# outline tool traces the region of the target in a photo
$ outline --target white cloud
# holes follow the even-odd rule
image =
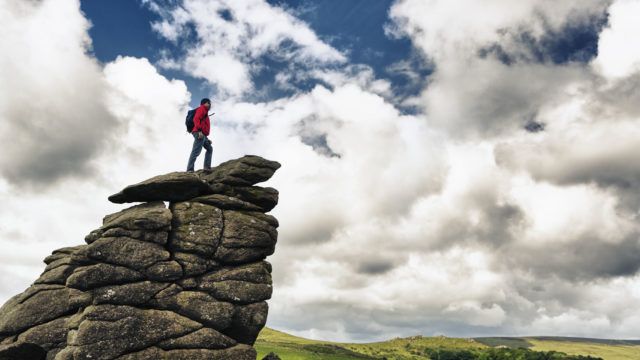
[[[109,174],[109,185],[112,189],[124,183],[132,183],[153,175],[186,168],[187,151],[176,151],[177,148],[189,149],[192,139],[186,131],[184,123],[190,95],[184,82],[180,80],[169,80],[162,76],[148,60],[143,58],[119,57],[112,62],[105,65],[104,72],[109,88],[105,101],[113,115],[126,125],[108,153],[103,154],[101,161],[102,174]]]
[[[588,71],[584,65],[574,64],[556,66],[528,61],[517,62],[509,66],[492,55],[480,56],[482,50],[498,44],[501,50],[517,59],[521,57],[528,59],[530,50],[520,35],[524,33],[534,39],[541,39],[551,31],[560,31],[567,26],[591,25],[588,20],[595,16],[603,16],[608,1],[565,1],[560,3],[546,0],[533,0],[521,1],[495,0],[480,2],[461,0],[450,1],[434,0],[427,1],[413,0],[399,0],[391,6],[390,15],[393,21],[388,27],[389,31],[396,36],[408,36],[416,48],[432,61],[435,71],[422,94],[422,107],[434,125],[449,130],[450,135],[455,137],[504,135],[522,127],[543,108],[567,100],[576,84],[584,80]]]
[[[346,59],[343,54],[324,42],[303,22],[280,7],[273,6],[262,0],[220,1],[185,0],[169,10],[161,7],[153,0],[148,0],[151,9],[159,13],[164,19],[153,24],[153,28],[164,37],[173,41],[188,36],[193,27],[197,39],[196,43],[186,46],[183,58],[178,61],[184,71],[195,77],[204,79],[219,90],[221,96],[240,96],[254,89],[252,74],[261,69],[258,64],[262,56],[270,56],[284,61],[309,67],[313,65],[343,63]],[[167,64],[176,64],[175,60]]]
[[[461,62],[476,59],[479,48],[498,41],[507,33],[525,29],[531,31],[533,36],[540,36],[550,29],[557,30],[568,22],[579,22],[594,14],[601,13],[606,7],[608,1],[594,0],[581,1],[573,0],[559,2],[550,0],[526,0],[522,1],[494,0],[479,2],[464,0],[445,1],[441,0],[399,0],[394,3],[390,11],[390,16],[394,22],[387,28],[388,32],[396,36],[409,35],[416,46],[441,66],[447,66],[448,61]]]
[[[633,0],[618,0],[609,9],[609,27],[601,32],[598,45],[598,56],[593,62],[595,68],[606,77],[614,79],[622,78],[640,70],[640,42],[637,37],[632,34],[640,33],[640,25],[637,20],[637,16],[640,11],[640,2]]]
[[[577,247],[583,238],[596,237],[605,242],[617,243],[622,241],[633,232],[640,230],[632,218],[618,212],[617,207],[617,198],[598,189],[587,185],[565,186],[557,186],[541,183],[534,183],[526,180],[513,187],[513,195],[526,213],[529,227],[526,234],[520,241],[530,247],[547,247],[552,243],[572,242]]]
[[[541,327],[553,321],[586,326],[573,334],[599,334],[606,328],[628,335],[633,327],[614,321],[619,304],[597,309],[577,300],[589,287],[576,287],[574,298],[567,299],[555,313],[537,312],[552,306],[562,291],[555,287],[539,296],[517,284],[524,283],[536,288],[551,276],[566,284],[604,277],[616,289],[616,276],[630,276],[638,271],[630,259],[638,254],[636,212],[621,207],[620,194],[606,189],[615,182],[632,183],[633,160],[628,156],[630,148],[637,148],[631,129],[637,122],[636,117],[622,121],[619,114],[610,110],[615,101],[599,87],[599,79],[587,64],[560,65],[527,61],[509,65],[490,56],[481,57],[478,50],[496,43],[517,54],[528,50],[504,35],[524,30],[541,39],[549,30],[557,31],[604,12],[608,2],[565,2],[559,8],[546,1],[476,3],[433,1],[398,1],[390,11],[396,25],[388,28],[397,35],[405,34],[434,62],[435,72],[421,97],[428,125],[447,131],[447,176],[438,193],[415,197],[410,212],[399,218],[378,218],[373,227],[357,226],[351,221],[344,224],[341,232],[332,232],[331,244],[342,235],[350,240],[349,245],[337,245],[329,258],[355,263],[352,271],[358,268],[356,258],[372,246],[385,255],[375,258],[386,277],[404,263],[408,253],[440,251],[463,244],[473,249],[492,249],[492,270],[505,277],[499,286],[508,295],[503,302],[480,306],[477,297],[469,293],[465,300],[451,301],[449,311],[458,310],[467,320],[467,332],[474,333],[473,325],[498,325],[502,331],[527,331],[527,322],[536,320]],[[546,131],[537,135],[527,133],[521,127],[532,118],[547,124]],[[402,282],[401,278],[386,278],[386,282]],[[336,285],[324,284],[324,288],[336,289]],[[570,334],[568,325],[560,332]],[[542,183],[549,180],[556,181],[553,185]],[[341,270],[342,278],[350,272]],[[597,115],[608,114],[605,120]],[[512,280],[505,275],[513,272]],[[501,314],[507,315],[501,324]]]
[[[185,62],[184,67],[190,71],[193,76],[205,78],[224,92],[228,92],[232,94],[241,94],[252,89],[252,85],[250,69],[245,63],[231,54],[221,51],[211,54],[206,51],[196,49],[193,54],[188,57]]]
[[[103,103],[104,85],[99,64],[86,54],[92,43],[87,33],[89,22],[78,13],[79,1],[54,0],[42,1],[26,1],[8,0],[0,4],[0,22],[4,28],[0,35],[0,48],[4,49],[0,58],[0,141],[5,144],[0,162],[3,177],[11,182],[38,187],[45,186],[60,179],[93,173],[95,169],[91,160],[107,143],[118,123],[108,112]]]

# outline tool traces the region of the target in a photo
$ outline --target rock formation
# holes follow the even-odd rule
[[[273,352],[271,352],[265,356],[262,360],[281,360],[281,359],[278,355]]]
[[[253,185],[270,178],[281,164],[255,156],[246,156],[219,165],[210,172],[174,173],[158,176],[126,188],[108,199],[116,203],[143,202],[103,218],[103,225],[86,236],[86,244],[58,249],[44,259],[47,267],[37,280],[22,293],[11,298],[0,309],[0,359],[53,359],[57,360],[102,359],[155,360],[160,359],[215,359],[254,360],[257,355],[252,345],[265,324],[268,310],[266,300],[272,295],[271,265],[264,259],[275,251],[278,221],[268,213],[278,202],[278,191]]]

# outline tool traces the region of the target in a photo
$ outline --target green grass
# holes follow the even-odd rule
[[[264,328],[260,334],[255,346],[258,352],[258,359],[260,359],[270,352],[274,352],[284,360],[321,360],[370,360],[375,359],[360,353],[352,351],[335,343],[311,340],[291,335],[275,330],[268,328]]]
[[[505,337],[483,337],[479,338],[475,338],[475,340],[480,342],[488,346],[494,347],[499,346],[504,346],[512,348],[530,348],[533,346],[530,342],[523,338]]]
[[[429,359],[424,353],[424,348],[473,349],[485,348],[488,347],[472,339],[465,339],[441,337],[418,337],[403,338],[371,343],[344,343],[317,341],[294,336],[266,327],[261,333],[255,345],[258,351],[258,360],[270,352],[278,354],[284,360],[297,360],[316,359],[339,360],[371,360],[375,359],[400,360]]]
[[[425,348],[440,349],[438,348],[462,350],[469,350],[486,348],[487,346],[472,339],[450,338],[441,336],[437,337],[428,337],[417,336],[413,337],[396,339],[380,342],[361,344],[341,344],[346,348],[360,353],[368,355],[376,359],[401,360],[427,359],[424,350]]]
[[[525,347],[535,351],[557,351],[572,355],[588,355],[600,357],[606,360],[619,360],[640,359],[640,341],[609,340],[599,339],[556,337],[528,337],[520,338],[498,337],[490,337],[486,338],[475,338],[479,341],[490,346]]]
[[[554,350],[563,352],[574,355],[588,355],[601,357],[605,360],[625,360],[640,359],[640,345],[607,344],[605,343],[592,341],[558,340],[550,340],[548,339],[540,340],[533,338],[527,340],[533,344],[532,350],[543,351]]]
[[[442,336],[432,337],[415,336],[406,338],[397,338],[385,341],[369,343],[344,343],[313,340],[295,336],[269,328],[264,328],[260,334],[255,345],[260,359],[270,352],[278,354],[282,360],[378,360],[382,359],[393,360],[408,360],[429,359],[424,349],[471,350],[479,350],[494,347],[526,348],[536,351],[557,351],[572,355],[589,355],[602,358],[606,360],[627,360],[640,359],[640,342],[609,341],[593,339],[546,337],[488,337],[471,339],[463,338],[451,338]]]

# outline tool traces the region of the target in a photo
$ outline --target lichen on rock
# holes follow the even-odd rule
[[[278,191],[254,185],[269,179],[281,164],[255,156],[246,156],[220,164],[212,172],[174,173],[158,176],[126,188],[108,199],[115,203],[144,202],[104,217],[102,225],[85,236],[85,244],[55,250],[44,260],[46,267],[38,279],[26,290],[8,300],[0,309],[0,359],[17,354],[27,354],[34,359],[62,360],[91,359],[256,359],[253,343],[266,322],[268,307],[266,302],[272,295],[271,264],[264,259],[276,250],[278,220],[266,213],[278,203]]]

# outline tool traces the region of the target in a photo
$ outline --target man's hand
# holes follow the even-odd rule
[[[203,134],[200,130],[198,133],[198,139],[202,139],[204,135]]]

